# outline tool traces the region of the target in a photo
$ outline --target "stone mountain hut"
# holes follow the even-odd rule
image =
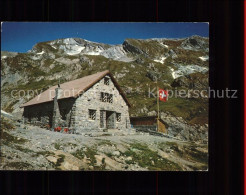
[[[36,124],[50,125],[52,128],[60,126],[72,127],[79,131],[88,130],[118,129],[122,130],[130,128],[129,109],[130,105],[126,97],[114,78],[108,70],[94,74],[75,80],[64,83],[57,86],[54,86],[43,92],[20,107],[24,107],[23,117],[25,122]]]

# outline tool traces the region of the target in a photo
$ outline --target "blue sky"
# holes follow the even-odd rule
[[[112,44],[121,44],[127,38],[147,39],[148,38],[180,38],[196,35],[209,37],[209,25],[206,23],[112,23],[82,22],[5,22],[2,24],[1,49],[3,51],[26,52],[32,48],[36,43],[40,42],[53,40],[61,38],[67,38],[74,37],[83,38],[91,41]]]

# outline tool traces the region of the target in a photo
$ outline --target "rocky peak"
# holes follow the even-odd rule
[[[209,47],[207,46],[209,45],[208,40],[207,38],[196,35],[189,37],[184,40],[181,45],[181,46],[183,49],[192,50],[203,50],[208,51]]]
[[[144,54],[144,53],[137,45],[139,44],[137,43],[138,41],[139,40],[127,39],[123,42],[123,49],[128,52],[134,54],[138,54],[136,55],[140,54]]]

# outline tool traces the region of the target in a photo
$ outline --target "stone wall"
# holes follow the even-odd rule
[[[134,128],[138,131],[148,132],[149,131],[153,131],[157,132],[157,125],[133,125],[133,129]]]
[[[47,102],[45,103],[39,104],[25,107],[24,110],[23,114],[24,122],[26,123],[28,122],[32,124],[37,124],[48,125],[52,126],[52,122],[54,103],[52,102]],[[64,125],[69,127],[73,121],[73,111],[73,107],[75,100],[74,98],[68,98],[70,99],[66,99],[58,100],[58,103],[61,117],[61,121],[63,121]]]
[[[45,125],[52,125],[53,107],[53,102],[46,102],[48,103],[44,103],[30,106],[24,107],[23,117],[25,123],[30,123],[32,124],[41,123]]]
[[[117,129],[125,129],[130,128],[130,121],[129,117],[128,106],[111,79],[109,79],[109,85],[104,84],[104,78],[95,84],[88,90],[81,95],[81,96],[76,99],[73,112],[73,126],[82,131],[85,130],[94,130],[103,129],[107,128],[106,124],[107,124],[106,118],[109,111],[113,112],[111,118],[107,121],[111,123],[110,128],[113,127]],[[105,102],[101,102],[101,92],[109,93],[113,95],[113,103]],[[89,109],[95,110],[96,114],[95,120],[89,119]],[[121,120],[118,122],[116,119],[116,113],[121,113]],[[102,120],[104,121],[100,121],[100,117]]]

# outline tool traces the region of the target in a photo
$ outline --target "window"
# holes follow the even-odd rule
[[[103,102],[106,102],[113,103],[113,95],[108,93],[101,92],[100,100]]]
[[[112,94],[108,94],[107,98],[107,102],[112,103],[113,103],[113,95]]]
[[[108,102],[109,98],[109,94],[107,93],[105,93],[106,102]]]
[[[106,93],[101,92],[101,97],[100,98],[102,102],[106,102],[107,101],[107,97]]]
[[[105,85],[109,85],[109,77],[105,77],[104,79],[104,83]]]
[[[89,109],[89,119],[91,120],[95,120],[96,118],[96,110],[93,110]]]
[[[117,122],[121,122],[121,113],[116,113],[116,118]]]

